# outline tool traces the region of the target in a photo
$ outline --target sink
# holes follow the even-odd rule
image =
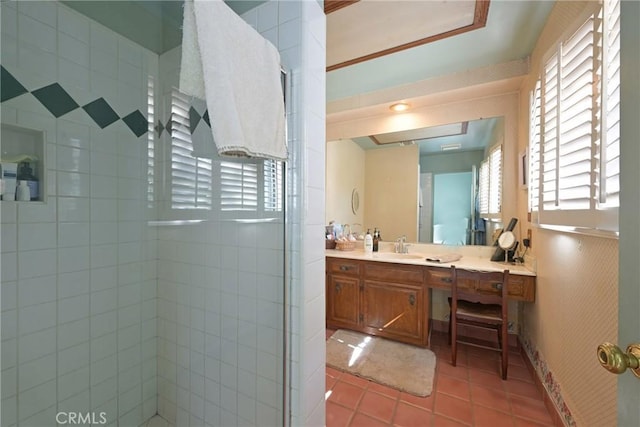
[[[391,253],[378,253],[378,254],[377,258],[386,259],[402,259],[411,260],[424,259],[424,256],[420,254],[411,254]]]

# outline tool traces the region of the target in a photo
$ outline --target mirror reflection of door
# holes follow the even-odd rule
[[[459,245],[469,244],[470,228],[472,213],[472,171],[455,173],[435,174],[433,178],[433,225],[432,235],[434,244]]]

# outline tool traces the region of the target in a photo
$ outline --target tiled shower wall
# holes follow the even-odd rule
[[[263,214],[253,211],[220,211],[221,187],[220,163],[224,159],[214,156],[212,160],[212,186],[211,205],[201,209],[175,209],[172,205],[171,178],[165,180],[169,185],[159,194],[158,260],[158,413],[171,423],[180,426],[259,425],[278,425],[282,423],[284,276],[284,216],[282,211],[267,216],[274,220],[255,223]],[[178,85],[181,49],[177,48],[160,56],[161,89],[165,102],[163,117],[167,117],[171,90]],[[158,152],[168,162],[160,162],[163,171],[171,171],[171,137],[164,132]],[[208,132],[198,135],[213,145],[208,127],[201,127]],[[199,100],[192,103],[202,113],[204,107]],[[201,222],[181,223],[181,219]],[[257,188],[264,188],[261,179]]]
[[[159,226],[158,337],[158,368],[159,414],[180,426],[253,425],[281,425],[282,407],[284,286],[283,213],[276,214],[277,221],[250,223],[241,221],[256,216],[210,210],[180,212],[170,209],[169,193],[165,191],[159,214],[165,225]],[[323,225],[324,149],[324,13],[316,2],[272,2],[265,3],[243,15],[244,19],[278,48],[292,89],[287,105],[290,161],[287,195],[291,210],[288,219],[293,226],[290,265],[292,269],[291,309],[293,342],[291,372],[293,425],[324,425],[324,259],[321,245],[310,238],[308,246],[303,244],[303,234],[320,235]],[[178,80],[179,48],[160,56],[161,79],[165,96]],[[178,219],[202,219],[206,222],[177,225],[169,221]],[[221,159],[214,158],[212,169],[215,183]],[[220,189],[213,187],[214,205],[220,197]],[[313,192],[307,200],[303,196],[310,187]],[[165,158],[169,141],[163,139]]]
[[[2,2],[2,35],[3,99],[9,73],[27,92],[2,102],[2,123],[45,131],[46,202],[2,202],[2,426],[56,425],[56,413],[63,411],[106,413],[107,425],[137,425],[156,412],[156,234],[145,222],[156,215],[147,205],[147,123],[136,119],[147,117],[147,77],[157,75],[157,56],[55,1]],[[58,83],[39,99],[29,92]],[[92,115],[82,107],[102,98],[110,107],[98,100]]]

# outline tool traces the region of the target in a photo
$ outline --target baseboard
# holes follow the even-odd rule
[[[551,417],[555,427],[566,427],[564,420],[547,389],[543,384],[534,366],[529,357],[523,344],[518,336],[518,339],[520,352],[527,368],[529,371],[537,387],[542,394],[544,403]]]

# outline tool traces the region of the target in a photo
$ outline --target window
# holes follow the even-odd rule
[[[148,124],[147,143],[147,206],[152,209],[155,199],[154,195],[155,189],[155,133],[154,129],[155,121],[155,97],[154,80],[152,76],[148,76],[147,101]]]
[[[488,157],[481,163],[479,170],[479,210],[482,217],[489,218],[499,217],[501,212],[502,165],[502,145],[498,144],[490,149]]]
[[[529,162],[528,167],[529,175],[528,179],[529,201],[529,211],[533,213],[537,213],[539,204],[540,174],[540,164],[541,126],[541,88],[540,82],[538,79],[531,97],[530,126],[529,151],[528,155]]]
[[[283,162],[272,160],[220,158],[215,150],[210,129],[201,118],[196,108],[205,108],[203,104],[193,106],[189,97],[174,89],[172,93],[171,108],[171,200],[173,209],[212,209],[218,207],[213,205],[213,176],[219,174],[219,209],[223,211],[241,211],[257,213],[283,211]]]
[[[619,183],[619,0],[608,0],[600,10],[581,21],[579,27],[555,46],[544,58],[540,77],[531,96],[530,113],[530,143],[529,147],[530,167],[529,207],[532,213],[532,220],[541,224],[592,228],[617,231],[617,214]]]
[[[221,211],[233,211],[274,212],[282,210],[282,162],[273,160],[238,160],[234,161],[220,161],[221,179]],[[258,192],[261,185],[263,189],[262,193]]]
[[[191,140],[189,110],[190,108],[189,97],[174,89],[172,93],[171,110],[171,197],[173,209],[212,209],[212,160],[208,158],[194,157],[193,152],[193,145]]]

